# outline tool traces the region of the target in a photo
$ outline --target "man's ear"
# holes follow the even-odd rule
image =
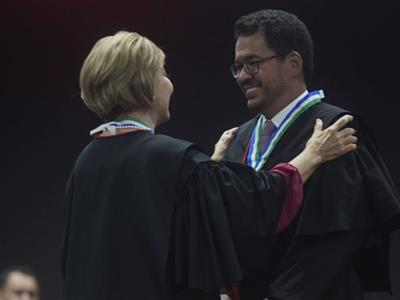
[[[286,58],[288,65],[289,69],[289,73],[293,79],[303,75],[303,60],[301,55],[296,51],[290,51],[292,52],[288,53]]]

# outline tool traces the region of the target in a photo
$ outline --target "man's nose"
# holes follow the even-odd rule
[[[237,79],[238,83],[241,84],[245,83],[245,82],[253,77],[254,76],[249,74],[244,70],[246,69],[242,68],[239,73]]]

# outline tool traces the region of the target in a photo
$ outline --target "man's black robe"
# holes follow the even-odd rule
[[[296,221],[281,235],[273,246],[261,238],[249,241],[246,250],[253,246],[259,248],[259,256],[245,257],[245,279],[242,284],[242,299],[258,299],[266,294],[267,286],[271,286],[269,293],[270,299],[285,299],[328,300],[326,299],[354,300],[361,295],[353,267],[360,269],[363,276],[362,289],[387,289],[389,284],[387,264],[388,246],[388,234],[392,229],[399,227],[400,201],[396,190],[370,133],[361,119],[356,117],[350,126],[357,130],[357,150],[320,167],[305,185],[304,203]],[[322,118],[325,128],[347,112],[337,107],[324,103],[319,103],[302,114],[290,127],[274,150],[263,170],[268,170],[274,165],[281,162],[288,162],[303,150],[306,142],[311,135],[317,118]],[[254,118],[240,127],[236,138],[228,150],[226,160],[242,161],[249,140],[257,119]]]

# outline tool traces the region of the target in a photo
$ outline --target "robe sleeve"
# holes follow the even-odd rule
[[[381,228],[390,232],[399,228],[400,228],[400,197],[387,168],[381,156],[377,145],[368,127],[364,121],[359,119],[358,132],[361,132],[362,127],[362,140],[363,142],[356,153],[356,157],[361,171],[364,177],[367,198],[376,214],[377,223]]]
[[[296,211],[300,207],[302,195],[301,181],[297,171],[294,167],[286,164],[279,166],[272,172],[255,172],[252,168],[233,162],[217,163],[209,160],[209,158],[199,151],[192,149],[186,153],[182,166],[178,186],[178,201],[176,205],[173,221],[172,254],[175,282],[191,288],[197,288],[205,290],[216,290],[230,283],[239,281],[242,277],[240,264],[238,260],[235,246],[237,237],[247,236],[264,237],[274,236],[278,228],[284,227],[292,218]],[[293,202],[288,198],[294,198]]]

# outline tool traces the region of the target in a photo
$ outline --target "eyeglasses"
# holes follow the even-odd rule
[[[264,58],[259,59],[251,62],[237,63],[232,64],[230,68],[232,75],[236,80],[239,76],[241,72],[243,68],[245,72],[250,75],[255,75],[259,70],[259,65],[269,60],[284,56],[287,54],[279,54],[281,55],[276,55]]]

